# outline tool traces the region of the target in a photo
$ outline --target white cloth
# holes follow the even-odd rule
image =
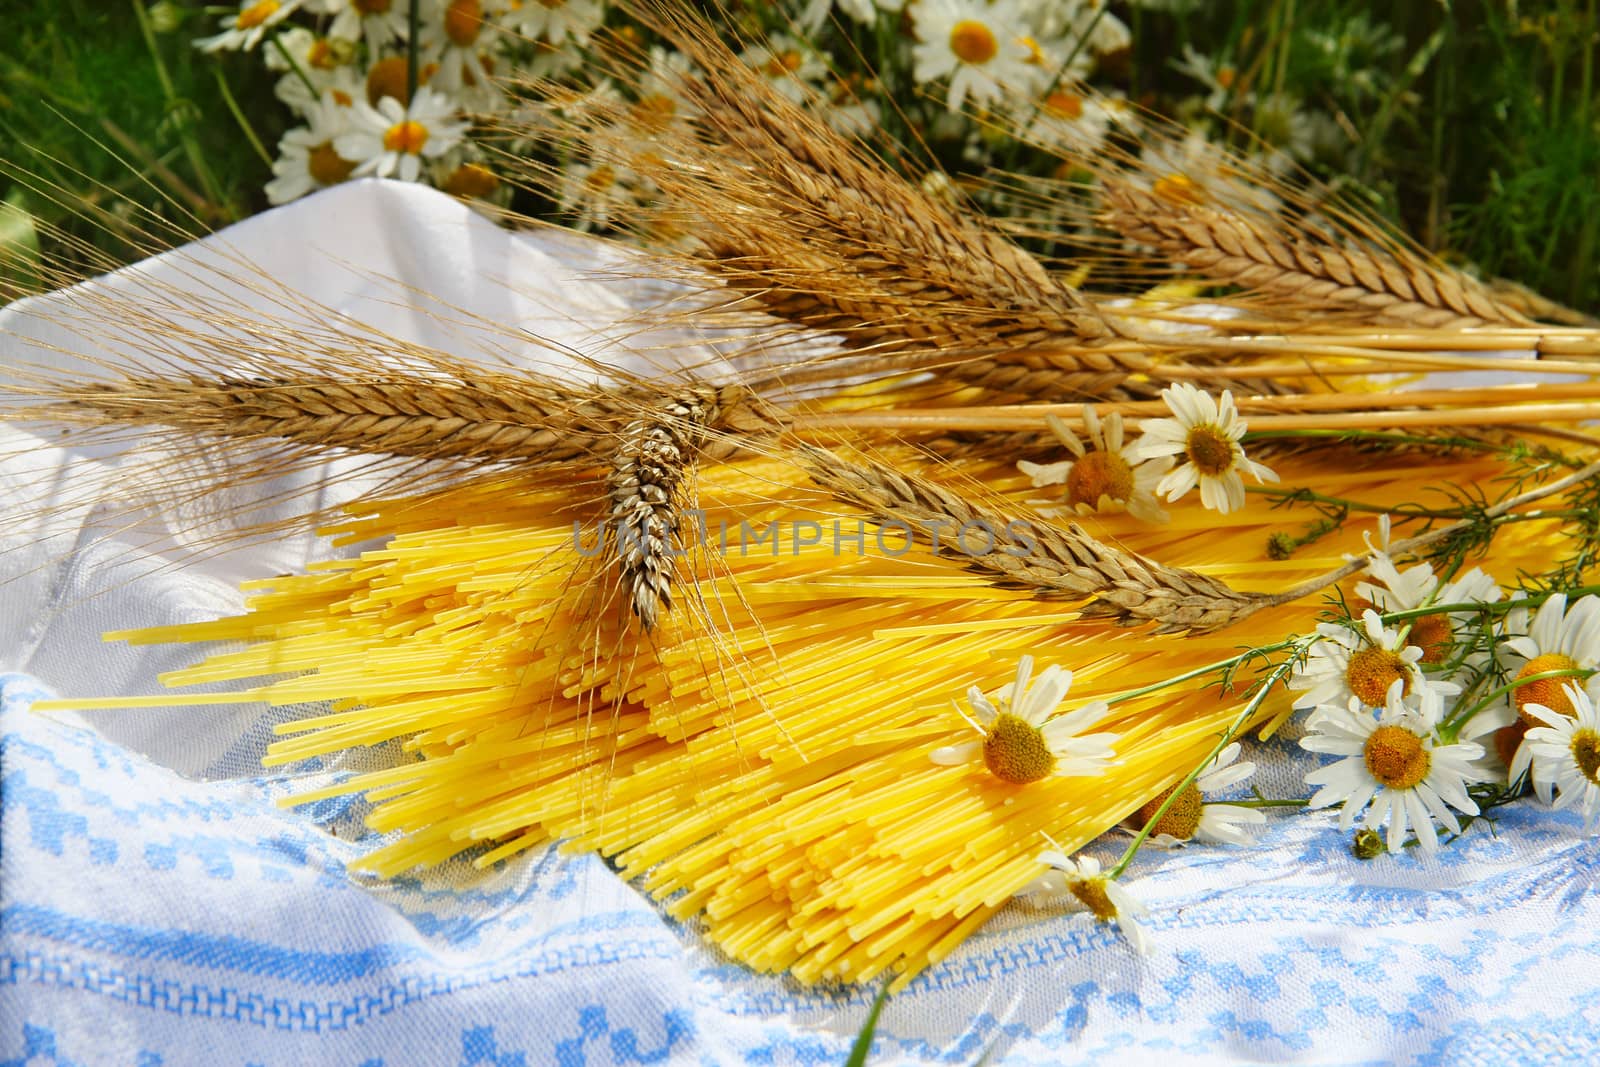
[[[308,536],[191,563],[182,529],[118,529],[91,500],[121,482],[104,452],[8,431],[0,473],[0,507],[25,516],[47,498],[63,502],[47,522],[0,524],[0,772],[0,1064],[417,1064],[842,1063],[874,990],[814,989],[731,965],[594,859],[537,851],[480,876],[455,867],[387,884],[348,874],[346,863],[373,847],[356,798],[282,811],[273,800],[317,782],[327,769],[264,774],[258,767],[274,718],[257,709],[162,709],[47,718],[25,710],[40,693],[158,693],[157,673],[192,659],[193,649],[102,644],[100,631],[207,618],[239,608],[236,581],[301,565],[325,550]],[[1274,818],[1257,849],[1146,850],[1129,888],[1149,905],[1154,954],[1144,960],[1088,916],[1015,905],[886,1006],[871,1062],[1037,1064],[1155,1060],[1433,1063],[1600,1063],[1600,847],[1570,817],[1516,804],[1434,856],[1355,860],[1329,814]],[[416,340],[459,350],[461,337],[411,304],[466,308],[611,360],[653,361],[657,348],[615,325],[655,297],[593,274],[607,265],[583,244],[557,234],[509,235],[444,196],[416,186],[368,182],[346,185],[240,224],[185,255],[169,255],[97,286],[200,285],[207,256],[252,264],[346,314]],[[0,370],[85,346],[66,326],[83,300],[61,294],[0,310]],[[1306,757],[1277,746],[1254,754],[1267,793],[1302,796]],[[508,360],[583,368],[531,343],[514,352],[499,338]],[[137,348],[137,338],[99,333],[106,359]],[[1109,861],[1123,848],[1115,836],[1090,851]]]

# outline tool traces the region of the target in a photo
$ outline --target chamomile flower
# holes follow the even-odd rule
[[[427,88],[419,88],[409,107],[404,108],[394,97],[383,97],[375,108],[359,101],[355,105],[350,130],[334,139],[334,147],[341,157],[357,161],[356,175],[396,176],[405,181],[416,181],[422,171],[422,160],[437,159],[458,144],[469,126],[455,118],[457,107],[450,98]]]
[[[349,129],[353,109],[339,104],[330,93],[326,95],[306,113],[307,125],[287,131],[279,142],[280,157],[273,164],[274,179],[264,187],[269,200],[272,204],[283,204],[316,190],[340,183],[349,178],[357,163],[339,155],[333,142]]]
[[[1228,102],[1229,96],[1238,80],[1238,70],[1226,54],[1204,55],[1187,43],[1182,48],[1182,58],[1171,63],[1174,69],[1202,83],[1208,91],[1204,106],[1213,110],[1222,110]]]
[[[827,65],[812,49],[788,34],[778,33],[772,35],[763,43],[747,49],[739,56],[745,64],[753,68],[779,93],[795,103],[802,103],[815,96],[817,88],[828,75]]]
[[[866,137],[879,127],[882,117],[882,108],[876,96],[881,92],[881,86],[874,80],[852,74],[834,81],[828,93],[829,105],[821,110],[821,117],[835,131],[852,137]]]
[[[636,205],[640,199],[636,187],[637,177],[625,166],[596,157],[586,161],[574,161],[563,172],[558,187],[558,201],[562,210],[574,214],[574,227],[584,232],[607,229],[619,219],[621,212]]]
[[[462,97],[471,95],[473,105],[486,108],[498,100],[501,91],[493,78],[493,64],[488,52],[497,39],[494,29],[485,16],[481,0],[449,0],[438,17],[428,23],[421,35],[421,47],[432,56],[437,68],[431,81],[438,89]]]
[[[1392,691],[1434,716],[1446,697],[1460,690],[1454,683],[1425,675],[1417,665],[1424,653],[1421,648],[1406,643],[1398,629],[1384,627],[1376,610],[1365,610],[1360,628],[1333,623],[1321,623],[1317,628],[1319,637],[1289,679],[1288,688],[1304,692],[1294,702],[1295,708],[1322,707],[1339,708],[1352,698],[1369,707],[1383,707]]]
[[[1141,459],[1180,455],[1184,461],[1160,480],[1155,491],[1169,502],[1175,502],[1198,484],[1204,507],[1226,514],[1243,506],[1246,498],[1241,473],[1249,473],[1258,482],[1279,480],[1272,470],[1247,458],[1239,442],[1246,430],[1246,423],[1238,417],[1231,392],[1224,390],[1219,400],[1188,383],[1180,382],[1162,390],[1162,397],[1176,418],[1143,420],[1138,448]]]
[[[918,43],[913,47],[914,77],[919,84],[950,77],[946,106],[952,112],[959,111],[969,95],[978,104],[993,104],[1008,91],[1026,93],[1040,84],[1045,76],[1030,35],[1030,29],[1015,0],[994,0],[993,4],[974,0],[916,0],[910,9]]]
[[[1116,118],[1114,112],[1098,97],[1084,91],[1079,87],[1059,86],[1031,103],[1023,116],[1028,119],[1023,135],[1027,141],[1047,147],[1087,156],[1099,150]]]
[[[1347,833],[1361,814],[1365,826],[1374,830],[1386,824],[1386,846],[1391,853],[1402,849],[1409,829],[1425,852],[1438,850],[1436,821],[1454,834],[1462,831],[1456,812],[1475,815],[1480,811],[1467,792],[1467,784],[1481,779],[1472,763],[1484,754],[1480,745],[1470,742],[1438,743],[1435,716],[1415,710],[1401,701],[1399,684],[1391,687],[1381,713],[1376,716],[1353,697],[1344,708],[1324,706],[1310,719],[1308,732],[1299,744],[1306,750],[1343,757],[1305,776],[1307,783],[1320,787],[1308,802],[1311,809],[1342,803],[1339,827]]]
[[[223,32],[212,37],[196,40],[195,46],[206,52],[234,49],[251,50],[259,43],[270,28],[289,16],[301,5],[302,0],[241,0],[238,13],[222,18]]]
[[[344,65],[326,73],[307,73],[311,86],[296,73],[289,73],[280,78],[274,89],[279,99],[296,112],[305,115],[325,96],[331,96],[341,107],[351,107],[355,101],[367,97],[367,86],[364,78],[352,65]]]
[[[1075,458],[1048,464],[1019,461],[1017,467],[1038,487],[1065,485],[1065,503],[1079,514],[1125,510],[1146,522],[1165,522],[1169,518],[1154,497],[1155,488],[1173,463],[1171,456],[1142,461],[1135,445],[1125,443],[1122,416],[1117,412],[1109,413],[1103,424],[1091,406],[1085,405],[1082,412],[1091,451],[1057,416],[1047,416],[1047,425]]]
[[[1253,836],[1243,827],[1263,825],[1267,819],[1260,810],[1231,804],[1204,801],[1204,794],[1220,791],[1245,781],[1256,771],[1253,762],[1237,762],[1241,748],[1238,742],[1233,742],[1220,751],[1182,792],[1152,828],[1149,842],[1165,847],[1172,847],[1191,840],[1240,845],[1252,844]],[[1168,789],[1142,806],[1131,821],[1136,828],[1141,828],[1152,819],[1174,790]]]
[[[1136,919],[1148,916],[1148,909],[1114,879],[1105,876],[1098,860],[1093,857],[1081,855],[1075,861],[1058,850],[1048,850],[1038,855],[1037,862],[1051,868],[1029,888],[1032,893],[1068,894],[1099,922],[1114,923],[1139,955],[1148,955],[1150,948],[1148,936]]]
[[[854,21],[869,24],[875,21],[879,11],[898,12],[904,5],[905,0],[810,0],[798,21],[801,28],[808,33],[813,33],[823,25],[832,9],[837,9]]]
[[[365,40],[371,57],[376,57],[381,49],[395,41],[405,41],[409,30],[409,0],[323,0],[323,10],[335,16],[327,31],[328,36],[353,41]]]
[[[1542,724],[1527,730],[1527,737],[1511,763],[1510,778],[1515,780],[1531,768],[1533,788],[1543,801],[1559,810],[1580,805],[1586,830],[1592,834],[1600,829],[1600,712],[1587,692],[1578,685],[1570,682],[1562,686],[1562,695],[1573,710],[1569,713],[1553,710],[1536,703],[1527,704],[1524,710]]]
[[[1517,734],[1543,723],[1526,709],[1533,704],[1569,717],[1576,710],[1563,689],[1570,683],[1582,688],[1592,700],[1600,696],[1600,672],[1583,677],[1556,677],[1523,681],[1548,672],[1567,670],[1595,671],[1600,665],[1600,599],[1592,595],[1583,597],[1568,608],[1566,594],[1553,595],[1530,617],[1526,608],[1516,608],[1506,614],[1498,652],[1512,683],[1518,683],[1505,701],[1478,712],[1463,728],[1461,736],[1469,739],[1514,726]],[[1514,753],[1521,737],[1507,737],[1503,755]]]
[[[1114,733],[1085,734],[1080,733],[1105,718],[1109,706],[1098,701],[1059,716],[1053,715],[1070,688],[1073,674],[1055,665],[1047,667],[1030,689],[1029,683],[1034,658],[1025,655],[1020,659],[1015,681],[997,692],[992,700],[975,686],[968,688],[967,700],[977,718],[968,720],[983,736],[981,740],[935,749],[929,756],[934,763],[955,767],[979,757],[994,776],[1011,783],[1024,784],[1052,776],[1080,776],[1097,774],[1113,759]]]
[[[685,84],[695,74],[692,62],[682,54],[657,45],[651,47],[649,63],[635,84],[636,98],[629,108],[630,124],[647,136],[659,135],[676,123],[695,116],[699,111],[683,92]]]
[[[1367,569],[1376,582],[1358,582],[1354,590],[1367,603],[1383,613],[1417,610],[1429,604],[1490,603],[1499,600],[1502,594],[1497,581],[1477,567],[1442,586],[1430,565],[1421,563],[1401,571],[1386,552],[1371,546],[1372,550]],[[1468,624],[1475,618],[1470,611],[1417,616],[1405,624],[1407,644],[1422,649],[1421,664],[1441,664],[1447,659],[1456,640],[1456,627]]]
[[[603,0],[510,0],[507,11],[502,15],[502,23],[516,33],[554,45],[559,45],[569,37],[580,45],[587,44],[590,34],[605,21],[605,5]]]
[[[1208,140],[1203,133],[1192,131],[1181,139],[1164,140],[1150,139],[1141,151],[1140,173],[1149,177],[1137,179],[1160,198],[1177,206],[1218,208],[1274,217],[1283,203],[1270,189],[1270,183],[1251,178],[1248,165],[1242,166],[1228,151]]]

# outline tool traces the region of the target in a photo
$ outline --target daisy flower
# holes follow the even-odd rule
[[[1180,845],[1190,840],[1240,845],[1253,843],[1253,835],[1242,827],[1265,824],[1266,817],[1260,810],[1223,803],[1208,803],[1203,800],[1203,794],[1220,791],[1243,782],[1256,771],[1253,762],[1236,762],[1241,750],[1239,742],[1233,742],[1216,755],[1154,825],[1149,841],[1163,847]],[[1174,790],[1168,789],[1138,809],[1132,821],[1138,829],[1148,823]]]
[[[502,15],[502,23],[508,28],[526,37],[543,40],[553,45],[559,45],[569,37],[580,45],[587,44],[590,34],[605,21],[605,5],[603,0],[510,0],[507,11]]]
[[[1071,87],[1058,87],[1029,106],[1024,116],[1028,121],[1022,136],[1033,143],[1086,156],[1100,148],[1116,118],[1114,112],[1095,96]]]
[[[558,190],[558,201],[561,209],[575,216],[575,228],[585,232],[609,228],[620,212],[639,203],[632,172],[611,162],[594,159],[586,162],[578,161],[570,163],[562,173]]]
[[[1381,713],[1376,717],[1354,698],[1343,708],[1325,706],[1312,716],[1302,748],[1343,758],[1306,775],[1306,783],[1320,787],[1308,802],[1311,809],[1342,803],[1339,828],[1346,833],[1364,811],[1363,824],[1372,830],[1387,823],[1386,844],[1391,854],[1402,849],[1409,828],[1425,852],[1437,851],[1438,839],[1435,820],[1456,835],[1462,831],[1455,811],[1475,816],[1480,811],[1467,792],[1467,783],[1480,780],[1480,772],[1471,764],[1484,753],[1480,745],[1470,742],[1438,743],[1435,715],[1414,710],[1402,702],[1398,683],[1391,688]]]
[[[1268,183],[1252,180],[1228,152],[1212,142],[1201,132],[1192,131],[1180,140],[1149,140],[1141,151],[1139,173],[1154,177],[1140,181],[1154,194],[1177,206],[1211,206],[1274,217],[1282,206],[1281,200],[1269,190]]]
[[[252,50],[262,39],[268,29],[294,12],[303,0],[242,0],[237,14],[227,16],[222,20],[223,32],[212,37],[196,40],[195,46],[206,52],[234,49]]]
[[[1237,414],[1231,392],[1226,389],[1218,400],[1189,383],[1180,382],[1162,390],[1162,397],[1176,418],[1142,420],[1139,447],[1140,459],[1182,455],[1184,461],[1160,480],[1155,491],[1169,502],[1176,502],[1198,483],[1203,506],[1224,514],[1241,508],[1246,500],[1241,472],[1249,473],[1258,483],[1279,480],[1272,470],[1247,458],[1239,442],[1248,427]]]
[[[1319,639],[1313,644],[1305,660],[1294,669],[1287,686],[1292,690],[1306,691],[1294,701],[1294,708],[1323,707],[1339,708],[1352,698],[1369,707],[1384,706],[1392,690],[1434,714],[1443,705],[1443,697],[1460,691],[1454,683],[1426,676],[1417,665],[1424,653],[1421,648],[1406,643],[1399,630],[1384,627],[1376,610],[1366,609],[1359,629],[1335,623],[1318,624]]]
[[[316,90],[315,95],[298,74],[290,73],[280,78],[275,87],[275,95],[294,111],[306,116],[317,105],[322,97],[330,95],[341,106],[349,108],[355,101],[367,97],[367,85],[363,76],[352,66],[339,66],[328,73],[307,70],[307,76]]]
[[[914,78],[920,85],[949,76],[947,107],[952,112],[959,111],[969,94],[978,105],[997,101],[1007,90],[1026,93],[1040,82],[1044,70],[1036,61],[1036,48],[1015,0],[994,0],[993,4],[974,0],[918,0],[910,8],[918,43],[913,48]]]
[[[936,765],[958,766],[979,757],[994,776],[1016,785],[1031,782],[1050,776],[1080,776],[1097,774],[1111,761],[1116,734],[1080,734],[1106,717],[1109,707],[1100,700],[1060,716],[1051,717],[1071,687],[1072,673],[1054,665],[1047,667],[1029,689],[1033,658],[1025,655],[1020,659],[1015,681],[996,693],[993,701],[973,685],[966,696],[977,718],[968,720],[983,736],[981,740],[936,749],[929,756]]]
[[[852,74],[836,80],[828,94],[829,105],[821,110],[821,117],[835,131],[852,137],[866,137],[881,125],[882,108],[876,96],[881,93],[881,85],[874,80]]]
[[[1047,464],[1019,461],[1017,466],[1038,488],[1065,484],[1065,503],[1079,514],[1125,510],[1146,522],[1166,522],[1168,517],[1155,498],[1154,491],[1172,463],[1171,456],[1142,461],[1135,445],[1125,444],[1122,414],[1110,412],[1103,424],[1091,406],[1085,405],[1081,411],[1092,451],[1055,415],[1046,416],[1049,427],[1074,458]]]
[[[1385,551],[1373,547],[1367,570],[1378,582],[1358,582],[1354,590],[1365,602],[1383,613],[1417,610],[1430,604],[1491,603],[1500,599],[1502,593],[1497,581],[1477,567],[1441,587],[1431,566],[1422,562],[1401,572]],[[1475,616],[1470,611],[1424,615],[1413,618],[1405,624],[1407,644],[1422,649],[1421,663],[1440,664],[1445,662],[1455,641],[1457,625],[1470,623]]]
[[[351,41],[365,40],[371,57],[376,57],[381,49],[393,42],[406,40],[409,28],[409,0],[321,0],[321,10],[335,17],[327,29],[328,36]]]
[[[813,33],[823,25],[831,9],[836,8],[856,22],[871,23],[875,21],[879,11],[895,12],[901,10],[905,0],[811,0],[798,20],[800,27],[809,34]]]
[[[648,67],[643,71],[635,86],[636,98],[629,110],[630,123],[647,136],[660,134],[678,121],[694,117],[698,110],[683,92],[684,85],[695,73],[691,61],[682,54],[657,45],[651,48]]]
[[[468,124],[455,119],[456,105],[450,98],[427,88],[419,88],[409,107],[403,108],[396,98],[386,96],[374,107],[361,102],[355,104],[350,130],[334,139],[334,147],[340,156],[357,161],[355,175],[397,176],[403,181],[415,181],[421,172],[423,159],[436,159],[458,144],[468,128]]]
[[[1600,673],[1579,677],[1556,677],[1524,682],[1534,676],[1560,670],[1595,670],[1600,667],[1600,598],[1585,595],[1568,609],[1565,593],[1550,597],[1530,618],[1527,608],[1516,608],[1507,613],[1498,650],[1511,681],[1517,684],[1504,702],[1481,711],[1465,724],[1460,735],[1470,740],[1505,728],[1515,728],[1511,734],[1496,739],[1510,764],[1525,731],[1544,724],[1527,710],[1532,704],[1568,717],[1576,711],[1564,690],[1570,684],[1582,688],[1591,700],[1600,697]]]
[[[1103,873],[1099,861],[1092,857],[1080,855],[1076,861],[1057,850],[1048,850],[1038,855],[1036,861],[1050,868],[1029,890],[1035,893],[1067,893],[1099,922],[1114,923],[1139,955],[1147,955],[1151,949],[1148,936],[1136,919],[1148,916],[1148,909],[1127,890]]]
[[[803,103],[815,96],[815,89],[828,75],[827,65],[816,53],[795,38],[787,34],[778,33],[770,36],[766,42],[747,49],[740,56],[741,60],[762,75],[770,85],[786,98],[796,103]]]
[[[1182,47],[1183,58],[1172,62],[1173,69],[1202,83],[1208,92],[1204,105],[1215,112],[1223,110],[1238,78],[1238,71],[1226,55],[1206,56],[1186,43]]]
[[[486,21],[481,0],[449,0],[438,17],[429,21],[420,36],[421,47],[432,56],[437,68],[431,83],[443,91],[460,96],[465,92],[474,95],[477,106],[488,107],[500,98],[501,90],[493,78],[493,64],[486,51],[495,43],[496,35]]]
[[[274,179],[264,187],[269,200],[272,204],[283,204],[316,190],[340,183],[350,176],[357,164],[337,153],[333,142],[350,128],[352,109],[339,104],[330,93],[307,112],[307,125],[287,131],[279,142],[280,157],[273,164]]]
[[[1563,696],[1573,709],[1572,713],[1559,712],[1535,703],[1527,704],[1525,710],[1542,724],[1527,731],[1526,739],[1511,763],[1510,778],[1515,780],[1531,768],[1534,789],[1543,801],[1559,810],[1580,804],[1585,827],[1592,835],[1600,826],[1600,715],[1593,700],[1580,686],[1569,682],[1563,686]]]

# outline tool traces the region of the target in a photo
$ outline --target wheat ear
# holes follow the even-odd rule
[[[1526,326],[1530,320],[1493,297],[1483,285],[1436,262],[1374,249],[1343,248],[1300,233],[1285,236],[1246,216],[1147,192],[1122,181],[1107,180],[1102,189],[1105,207],[1100,219],[1128,239],[1155,247],[1163,254],[1211,277],[1311,308],[1335,308],[1381,322],[1452,329],[1496,323]]]
[[[605,482],[610,502],[609,516],[616,562],[631,609],[646,632],[655,628],[662,613],[671,609],[676,559],[682,552],[680,535],[684,500],[697,456],[707,442],[707,427],[718,421],[723,398],[719,390],[705,389],[678,396],[626,426]]]
[[[125,377],[114,381],[81,385],[55,384],[32,391],[44,403],[18,409],[15,417],[32,420],[47,418],[93,428],[153,427],[239,440],[284,442],[312,451],[339,449],[370,455],[411,457],[436,460],[545,465],[598,459],[612,455],[645,402],[634,392],[557,386],[524,376],[495,374],[452,380],[410,375],[361,381],[307,374],[277,379]],[[718,399],[712,409],[722,418],[735,418],[744,408],[747,393],[736,386],[707,392]]]
[[[1266,604],[1264,596],[1236,591],[1219,581],[1186,569],[1169,567],[1096,541],[1074,523],[1064,529],[980,508],[959,493],[869,459],[854,461],[822,447],[803,445],[798,448],[799,462],[810,477],[837,499],[864,509],[877,521],[899,523],[924,534],[930,544],[940,529],[948,535],[938,543],[943,555],[964,560],[969,567],[1002,588],[1027,590],[1042,598],[1091,597],[1079,610],[1084,617],[1108,617],[1125,626],[1153,622],[1157,633],[1216,630],[1243,619]],[[984,551],[972,554],[957,533],[974,529],[985,533]]]

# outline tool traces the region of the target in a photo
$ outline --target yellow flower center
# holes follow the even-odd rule
[[[1453,627],[1448,616],[1443,614],[1433,614],[1412,619],[1407,635],[1407,645],[1419,648],[1422,652],[1421,662],[1432,664],[1443,663],[1454,638]]]
[[[499,180],[495,174],[480,165],[469,163],[464,163],[456,168],[448,177],[443,190],[454,196],[477,198],[484,198],[493,193],[499,185]]]
[[[355,164],[342,158],[334,149],[330,140],[308,151],[307,170],[311,177],[321,185],[326,186],[337,184],[347,179],[354,168]]]
[[[992,31],[984,23],[973,20],[962,20],[954,25],[950,33],[949,46],[953,54],[964,63],[975,65],[984,65],[995,57],[998,51],[998,43]]]
[[[311,67],[321,70],[331,70],[340,63],[335,50],[325,37],[314,41],[308,50],[307,61]]]
[[[1384,704],[1388,690],[1397,679],[1401,681],[1401,695],[1409,694],[1411,686],[1411,675],[1403,658],[1392,650],[1369,645],[1353,653],[1347,666],[1346,679],[1352,693],[1367,705],[1376,707]]]
[[[1199,425],[1189,429],[1186,441],[1186,451],[1188,459],[1202,475],[1216,476],[1225,473],[1233,467],[1235,459],[1233,441],[1212,425]]]
[[[770,57],[761,67],[762,72],[769,78],[778,78],[788,76],[799,70],[803,61],[802,56],[796,51],[790,50],[780,54],[776,54]]]
[[[1047,61],[1047,57],[1038,43],[1033,37],[1025,35],[1016,39],[1028,52],[1025,62],[1031,65],[1044,65]]]
[[[1000,713],[989,728],[983,744],[983,755],[986,766],[998,778],[1017,785],[1039,780],[1052,773],[1056,765],[1056,760],[1039,730],[1020,717],[1009,713]]]
[[[1375,779],[1384,786],[1400,790],[1413,788],[1426,778],[1431,764],[1429,752],[1423,747],[1423,739],[1411,731],[1395,725],[1381,725],[1374,730],[1365,743],[1364,756],[1366,767]]]
[[[277,0],[258,0],[258,2],[241,11],[237,17],[235,25],[236,29],[243,30],[258,27],[278,11],[281,5]]]
[[[1152,833],[1169,835],[1179,840],[1190,840],[1199,827],[1203,808],[1202,796],[1197,786],[1192,781],[1178,796],[1172,805],[1152,827]],[[1157,811],[1174,790],[1169,788],[1141,807],[1134,817],[1141,827],[1149,823]]]
[[[455,45],[465,47],[471,45],[477,38],[483,24],[481,5],[479,0],[452,0],[444,15],[444,27],[446,34]]]
[[[1562,687],[1574,679],[1558,677],[1521,683],[1522,679],[1549,672],[1576,669],[1579,665],[1571,657],[1558,653],[1548,653],[1533,658],[1519,670],[1514,681],[1520,683],[1513,691],[1513,702],[1522,721],[1530,727],[1545,725],[1525,710],[1528,704],[1538,704],[1556,713],[1570,718],[1575,716],[1575,710]]]
[[[1106,451],[1089,452],[1073,465],[1066,480],[1067,501],[1074,506],[1081,504],[1095,506],[1103,496],[1125,503],[1132,495],[1134,483],[1132,468],[1120,454]]]
[[[592,192],[600,192],[610,188],[615,183],[615,170],[610,164],[601,164],[591,170],[584,180],[584,185]]]
[[[1216,74],[1216,82],[1222,89],[1226,90],[1231,89],[1235,82],[1237,77],[1237,73],[1235,69],[1230,67],[1223,67],[1218,70]]]
[[[1070,120],[1076,120],[1082,117],[1084,100],[1081,96],[1067,91],[1058,90],[1049,94],[1043,102],[1042,107],[1049,115]]]
[[[1104,876],[1091,879],[1069,881],[1068,885],[1070,893],[1091,912],[1099,921],[1108,922],[1117,918],[1117,911],[1108,893]]]
[[[676,115],[677,109],[676,101],[669,95],[658,93],[643,97],[633,105],[632,113],[635,123],[647,131],[660,131],[665,129]]]
[[[1578,769],[1589,782],[1600,785],[1600,744],[1600,733],[1586,728],[1574,731],[1571,746],[1571,751]]]
[[[407,120],[391,126],[385,134],[383,140],[384,148],[388,151],[419,154],[429,137],[429,130],[418,122]]]
[[[391,8],[392,0],[352,0],[352,6],[359,13],[363,15],[379,15],[387,13]]]
[[[1519,719],[1507,726],[1495,731],[1493,737],[1496,753],[1502,762],[1509,767],[1527,732],[1529,726]]]
[[[1180,173],[1172,173],[1155,181],[1151,191],[1158,197],[1178,206],[1196,206],[1202,204],[1206,198],[1203,188],[1187,175]]]
[[[330,91],[335,103],[342,107],[349,107],[353,105],[353,98],[347,93],[341,90],[335,89]]]
[[[383,97],[391,97],[405,104],[410,102],[407,92],[407,57],[402,55],[385,58],[373,64],[368,73],[366,84],[368,101],[374,108]],[[436,67],[433,63],[418,69],[418,85],[426,85]]]

